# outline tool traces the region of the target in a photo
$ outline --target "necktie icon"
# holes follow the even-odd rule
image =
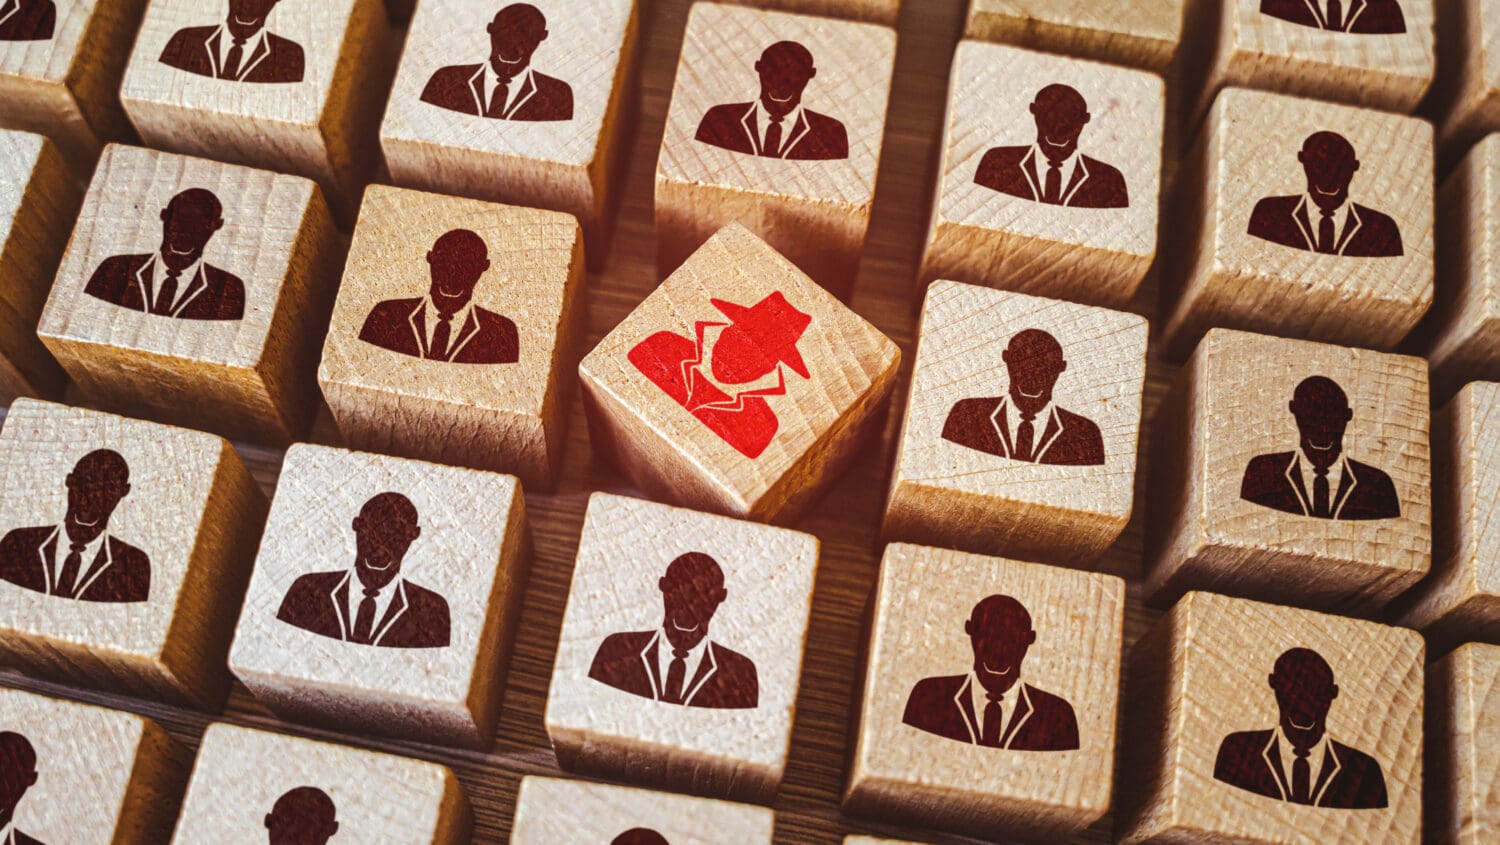
[[[989,700],[985,706],[982,719],[982,728],[980,744],[987,747],[999,748],[1003,725],[1003,715],[1001,705],[1002,696],[986,693]]]
[[[70,551],[66,557],[56,585],[54,591],[55,595],[70,598],[74,597],[81,568],[82,552],[85,547],[84,543],[75,542],[70,544]]]
[[[1328,0],[1326,20],[1326,30],[1343,31],[1343,21],[1342,4],[1341,0]]]
[[[510,80],[504,79],[497,79],[497,83],[491,94],[491,98],[486,116],[490,118],[502,119],[506,117],[505,113],[508,101],[508,97]]]
[[[182,271],[177,269],[168,269],[149,311],[154,315],[171,316],[178,291],[178,281]]]
[[[1335,250],[1335,228],[1332,210],[1323,210],[1319,224],[1317,251],[1326,254],[1333,254]]]
[[[1331,517],[1329,467],[1315,467],[1315,476],[1313,486],[1313,516],[1326,519]]]
[[[763,148],[763,156],[780,158],[783,130],[783,125],[784,116],[772,115],[770,124],[767,128]]]
[[[233,37],[233,44],[229,50],[220,73],[221,78],[235,81],[239,79],[243,57],[243,49],[246,39],[241,37]]]
[[[364,597],[360,603],[351,637],[352,642],[364,644],[371,644],[376,612],[376,597],[380,591],[377,589],[365,588]]]
[[[439,320],[430,343],[427,357],[432,360],[439,360],[444,361],[448,360],[453,314],[439,314]]]
[[[1043,202],[1050,204],[1061,204],[1061,161],[1049,161],[1049,167],[1045,179]]]
[[[1294,748],[1295,759],[1292,768],[1292,791],[1291,800],[1295,803],[1307,805],[1311,803],[1311,784],[1309,754],[1311,749]]]
[[[1023,413],[1021,422],[1017,429],[1014,453],[1012,457],[1016,460],[1029,462],[1035,460],[1032,452],[1035,438],[1034,421],[1036,413]]]
[[[673,658],[669,664],[668,671],[663,693],[663,700],[669,703],[679,704],[683,702],[685,678],[685,658],[689,653],[687,649],[673,648]]]

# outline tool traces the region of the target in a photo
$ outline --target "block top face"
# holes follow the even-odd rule
[[[109,5],[99,0],[4,0],[0,5],[0,77],[17,76],[57,83],[65,81],[77,58],[95,7]]]
[[[626,39],[635,11],[635,0],[532,0],[528,3],[474,3],[469,0],[427,0],[416,10],[381,132],[384,137],[584,166],[601,156],[600,138]]]
[[[0,129],[0,251],[8,246],[15,217],[21,206],[30,187],[32,176],[47,141],[42,135],[14,130]]]
[[[870,203],[873,196],[894,62],[895,34],[890,27],[711,3],[695,3],[690,12],[657,169],[657,177],[762,193],[850,203]],[[767,102],[779,110],[789,97],[797,102],[781,119],[790,126],[782,131]]]
[[[1460,465],[1454,469],[1457,483],[1468,486],[1478,511],[1467,513],[1466,518],[1473,521],[1468,547],[1460,550],[1459,565],[1472,574],[1474,592],[1500,597],[1500,520],[1492,519],[1487,511],[1500,489],[1500,436],[1495,433],[1500,427],[1500,384],[1486,382],[1467,385],[1453,401],[1456,426],[1461,427],[1460,444],[1466,444],[1471,451],[1459,455]]]
[[[1332,74],[1340,68],[1355,67],[1375,69],[1394,75],[1431,78],[1435,68],[1434,0],[1346,0],[1338,4],[1338,16],[1331,15],[1329,0],[1230,0],[1226,2],[1225,41],[1235,51],[1258,56],[1271,55],[1323,66]]]
[[[1183,7],[1185,0],[1150,0],[1132,3],[1124,8],[1114,4],[1101,4],[1092,0],[971,0],[969,14],[970,21],[993,16],[1018,19],[1026,26],[1034,27],[1040,24],[1109,33],[1116,33],[1165,43],[1174,49],[1180,40],[1184,14]]]
[[[543,777],[531,776],[522,779],[510,842],[514,845],[551,845],[562,842],[597,842],[603,845],[659,845],[664,842],[697,845],[771,845],[774,815],[769,809],[728,802],[627,787]]]
[[[71,340],[107,344],[238,367],[259,365],[304,217],[317,188],[307,179],[138,148],[110,145],[103,153],[39,324],[39,334]]]

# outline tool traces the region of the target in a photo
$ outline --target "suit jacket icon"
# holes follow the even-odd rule
[[[54,0],[0,0],[0,41],[25,41],[50,40],[54,34],[56,17],[56,8]]]
[[[1008,397],[962,399],[950,410],[942,435],[945,439],[963,446],[997,456],[1014,459],[1015,448],[1006,420],[1014,412],[1010,407]],[[1034,444],[1032,462],[1041,464],[1086,466],[1104,464],[1104,450],[1101,431],[1093,421],[1054,405]]]
[[[1309,27],[1358,34],[1397,34],[1407,32],[1399,0],[1346,0],[1342,18],[1337,27],[1331,26],[1327,16],[1328,0],[1261,0],[1260,11],[1266,15]]]
[[[1319,770],[1310,785],[1313,806],[1344,809],[1384,808],[1389,803],[1380,764],[1369,755],[1330,738]],[[1214,773],[1215,779],[1254,793],[1285,801],[1293,794],[1291,779],[1282,764],[1278,738],[1274,729],[1233,733],[1225,737],[1218,751]]]
[[[995,747],[1023,751],[1054,751],[1073,750],[1079,747],[1078,728],[1073,708],[1066,700],[1021,682],[1007,696],[1010,715]],[[928,733],[965,743],[980,745],[983,733],[979,715],[974,712],[972,690],[973,676],[965,675],[926,678],[916,684],[910,693],[903,717],[903,723]]]
[[[698,368],[705,360],[695,340],[664,331],[649,336],[629,352],[628,359],[649,379],[739,452],[752,459],[761,455],[779,430],[779,418],[764,397],[785,394],[785,386],[745,391],[731,396],[712,383]]]
[[[1305,484],[1300,457],[1294,451],[1256,456],[1247,466],[1242,481],[1241,498],[1259,505],[1288,513],[1308,516],[1314,513],[1313,499]],[[1347,458],[1338,488],[1331,492],[1330,509],[1333,520],[1377,520],[1400,517],[1399,499],[1390,476],[1378,468]]]
[[[710,640],[693,676],[684,686],[683,706],[699,708],[728,709],[752,709],[758,706],[758,677],[755,665],[749,658]],[[660,675],[657,652],[662,634],[658,630],[615,634],[606,638],[597,651],[589,672],[589,677],[621,691],[658,701],[662,699],[664,680]]]
[[[235,81],[251,83],[294,83],[303,81],[305,71],[305,55],[300,44],[266,30],[251,53],[243,58]],[[174,68],[206,77],[223,79],[220,52],[221,42],[226,36],[222,25],[184,28],[176,32],[163,50],[159,61]]]
[[[983,156],[974,179],[975,183],[998,192],[1042,203],[1045,190],[1046,161],[1038,161],[1035,146],[992,147]],[[1109,164],[1079,153],[1068,183],[1062,187],[1060,206],[1083,208],[1123,208],[1128,206],[1127,186],[1121,171]]]
[[[497,119],[534,122],[571,120],[573,116],[573,93],[570,85],[562,80],[531,70],[526,76],[523,87]],[[484,64],[467,64],[443,67],[433,74],[420,97],[422,101],[453,111],[481,117],[488,116],[484,94]]]
[[[450,341],[444,360],[453,363],[478,364],[500,364],[517,362],[519,353],[518,331],[513,321],[502,315],[474,306]],[[430,348],[427,333],[426,299],[419,297],[381,301],[375,306],[367,317],[359,336],[361,340],[391,351],[414,357],[430,359]]]
[[[1269,197],[1260,200],[1253,210],[1248,229],[1250,235],[1286,246],[1309,251],[1317,251],[1317,229],[1312,221],[1308,198],[1304,195]],[[1351,257],[1389,257],[1403,255],[1403,246],[1398,225],[1392,218],[1380,212],[1350,201],[1346,223],[1336,239],[1333,254]]]
[[[396,590],[385,612],[372,629],[371,646],[390,648],[444,648],[450,643],[450,617],[448,603],[440,594],[402,578],[386,588]],[[354,623],[348,611],[351,575],[349,570],[309,573],[298,578],[288,591],[277,614],[279,620],[319,635],[350,642]]]
[[[142,550],[107,534],[93,559],[79,574],[73,598],[82,601],[112,603],[132,603],[145,601],[149,598],[150,576],[150,560]],[[0,539],[0,579],[32,591],[50,595],[54,594],[54,563],[62,530],[59,526],[16,528]]]
[[[761,136],[757,131],[755,102],[713,106],[702,118],[695,136],[697,141],[739,153],[780,158],[786,160],[847,160],[849,151],[846,127],[841,121],[804,107],[791,131],[784,138],[779,151],[775,155],[763,149]]]
[[[102,262],[85,287],[86,294],[122,307],[144,312],[149,310],[155,293],[153,278],[165,276],[164,269],[157,267],[160,258],[154,254],[113,256]],[[240,320],[243,316],[245,296],[244,285],[239,277],[201,261],[198,269],[185,289],[181,290],[172,317],[179,319],[208,320]]]

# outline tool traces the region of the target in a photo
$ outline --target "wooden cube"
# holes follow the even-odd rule
[[[1208,328],[1216,326],[1389,350],[1403,339],[1431,306],[1434,285],[1433,160],[1431,125],[1418,119],[1253,91],[1227,90],[1221,94],[1178,181],[1181,192],[1175,213],[1181,247],[1163,270],[1164,353],[1175,360],[1186,356]]]
[[[551,488],[560,467],[575,370],[562,362],[572,359],[582,316],[583,246],[577,222],[569,215],[372,185],[365,195],[319,370],[319,383],[345,441],[354,448],[517,473],[528,486]]]
[[[897,22],[901,0],[722,0],[728,4],[751,6],[763,9],[842,18],[894,26]]]
[[[191,754],[153,721],[128,713],[8,689],[0,691],[0,760],[4,760],[5,792],[0,808],[6,821],[2,829],[8,843],[20,845],[47,842],[163,842],[171,831],[191,763]]]
[[[894,63],[895,32],[882,26],[709,3],[695,3],[690,12],[655,176],[655,208],[659,272],[669,274],[720,228],[732,222],[749,227],[816,280],[843,297],[852,289],[870,219]],[[773,103],[779,121],[765,103]]]
[[[1435,116],[1440,143],[1445,160],[1457,156],[1488,133],[1500,130],[1500,67],[1494,47],[1500,22],[1500,6],[1490,0],[1456,0],[1444,4],[1437,20],[1438,56],[1437,78],[1426,111]]]
[[[544,718],[559,764],[566,770],[630,781],[647,786],[768,803],[774,798],[786,767],[819,549],[812,535],[595,492],[586,512]]]
[[[126,112],[147,146],[299,175],[318,181],[341,219],[351,220],[364,184],[374,176],[379,156],[374,141],[399,46],[380,0],[323,0],[295,3],[237,0],[208,4],[195,0],[150,0],[119,92]]]
[[[1146,364],[1148,321],[1135,315],[939,280],[928,289],[919,330],[919,346],[882,529],[887,538],[1058,563],[1084,564],[1102,554],[1120,535],[1131,515]]]
[[[1208,841],[1255,843],[1316,842],[1416,843],[1420,841],[1422,796],[1423,644],[1420,635],[1406,629],[1194,591],[1186,596],[1132,652],[1128,698],[1138,705],[1126,709],[1124,762],[1115,841],[1122,843]]]
[[[449,845],[470,842],[471,810],[460,783],[449,769],[437,764],[225,724],[213,724],[205,731],[172,842],[176,845],[264,842],[268,834],[272,843],[379,842],[426,843]]]
[[[1092,0],[970,0],[964,37],[1019,46],[1141,68],[1165,74],[1178,54],[1184,25],[1184,6],[1192,0],[1130,0],[1123,4],[1100,4]]]
[[[1109,810],[1126,586],[1116,577],[905,544],[886,547],[873,607],[856,744],[844,797],[845,811],[924,826],[942,827],[994,839],[1003,834],[1057,842],[1093,823]]]
[[[334,728],[484,749],[490,746],[498,717],[505,669],[527,571],[529,538],[521,489],[515,477],[311,445],[297,445],[288,451],[229,658],[230,669],[256,698],[281,717]]]
[[[774,820],[772,810],[717,800],[684,796],[633,788],[529,775],[522,779],[516,803],[510,845],[553,845],[565,842],[596,842],[602,845],[660,845],[667,842],[699,845],[771,845]]]
[[[1500,646],[1468,644],[1430,666],[1427,673],[1426,745],[1428,778],[1426,782],[1426,829],[1432,832],[1429,841],[1443,845],[1480,845],[1500,839],[1500,802],[1495,799],[1496,780],[1500,767]]]
[[[310,423],[316,407],[316,362],[342,253],[329,213],[316,184],[305,179],[132,147],[109,146],[103,154],[38,326],[41,339],[90,401],[115,411],[213,431],[237,439],[284,443],[296,438]]]
[[[794,518],[860,452],[862,438],[882,426],[884,402],[893,386],[901,354],[895,344],[745,228],[732,224],[717,234],[654,291],[585,357],[579,366],[594,449],[610,457],[633,482],[654,498],[701,509],[764,520]]]
[[[0,605],[0,662],[40,677],[217,711],[230,688],[224,660],[265,515],[266,501],[242,461],[226,441],[212,435],[37,400],[19,399],[8,409],[0,443]]]

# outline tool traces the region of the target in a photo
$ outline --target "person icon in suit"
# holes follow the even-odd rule
[[[752,709],[758,706],[758,674],[753,660],[708,638],[709,623],[727,596],[723,572],[714,557],[695,551],[673,559],[659,583],[665,612],[661,626],[655,630],[612,634],[598,647],[588,677],[624,692],[670,704],[699,708],[728,709]]]
[[[1350,190],[1353,176],[1361,168],[1355,149],[1347,139],[1335,132],[1321,131],[1307,137],[1298,157],[1306,175],[1306,192],[1300,195],[1267,197],[1260,200],[1253,210],[1248,229],[1250,235],[1288,247],[1330,255],[1354,257],[1395,257],[1404,253],[1398,224],[1388,215],[1351,201]]]
[[[974,177],[975,183],[1001,193],[1045,204],[1081,208],[1124,208],[1128,206],[1128,192],[1123,173],[1113,166],[1081,153],[1079,147],[1080,134],[1091,119],[1086,100],[1075,88],[1064,84],[1053,84],[1040,89],[1030,106],[1036,127],[1036,141],[1030,145],[993,147],[985,153]]]
[[[669,845],[668,841],[662,834],[649,828],[637,827],[624,832],[613,839],[610,845]]]
[[[276,616],[279,620],[322,636],[358,644],[387,648],[442,648],[450,643],[450,607],[443,597],[400,576],[410,546],[421,535],[416,508],[404,494],[386,491],[368,499],[352,523],[356,541],[356,557],[352,569],[312,573],[299,577],[287,592]]]
[[[1279,717],[1275,728],[1231,733],[1220,742],[1213,778],[1244,790],[1294,804],[1343,809],[1371,809],[1387,807],[1387,794],[1381,766],[1373,757],[1329,737],[1326,721],[1331,705],[1340,693],[1330,666],[1317,652],[1306,648],[1291,648],[1279,656],[1268,679],[1277,701]]]
[[[949,412],[942,435],[944,439],[972,449],[1016,461],[1053,465],[1090,466],[1105,463],[1101,430],[1092,420],[1056,406],[1052,398],[1055,385],[1067,366],[1060,343],[1049,332],[1029,328],[1012,337],[1002,356],[1008,370],[1009,388],[1006,396],[964,399],[956,403]]]
[[[17,829],[15,822],[15,813],[22,799],[38,779],[36,752],[27,738],[17,732],[0,732],[0,845],[43,845],[40,841]]]
[[[754,102],[717,105],[709,109],[701,120],[695,138],[699,142],[745,154],[788,160],[842,160],[848,158],[849,148],[846,128],[840,120],[804,107],[803,98],[807,85],[817,74],[812,53],[803,45],[794,41],[780,41],[766,48],[754,66],[760,78],[760,94]]]
[[[56,8],[54,0],[0,0],[0,41],[29,41],[50,40],[54,34],[56,18]]]
[[[568,83],[535,70],[532,64],[533,54],[549,34],[545,16],[536,6],[526,3],[513,3],[501,9],[487,27],[491,42],[491,54],[486,63],[443,66],[432,75],[421,96],[422,101],[453,111],[491,119],[535,122],[572,120],[574,108],[572,88]]]
[[[246,296],[242,279],[204,261],[204,251],[212,236],[223,227],[222,204],[211,191],[196,188],[177,193],[162,211],[163,239],[156,253],[112,256],[101,263],[85,287],[86,294],[116,305],[154,315],[186,320],[241,320]]]
[[[1261,0],[1260,9],[1262,14],[1304,26],[1328,31],[1355,34],[1398,34],[1407,32],[1406,25],[1399,0]]]
[[[264,818],[269,845],[325,845],[339,830],[334,802],[321,788],[302,786],[288,791],[278,798],[271,811]]]
[[[131,491],[128,464],[120,453],[107,449],[91,451],[78,460],[66,479],[67,507],[62,524],[12,529],[0,541],[0,580],[40,593],[80,601],[110,603],[131,603],[148,601],[150,584],[150,560],[145,552],[106,532],[108,524],[118,505]]]
[[[229,12],[225,22],[216,26],[189,27],[177,31],[163,50],[159,61],[175,68],[198,75],[229,81],[252,83],[295,83],[304,80],[305,60],[303,47],[296,42],[271,32],[266,28],[267,18],[281,0],[228,0]]]
[[[1025,751],[1065,751],[1079,748],[1078,724],[1070,702],[1020,680],[1022,665],[1036,636],[1029,613],[1016,598],[1000,594],[988,596],[975,605],[965,625],[975,659],[969,672],[960,675],[926,678],[918,682],[909,694],[902,723],[944,738],[985,747]]]
[[[405,355],[429,360],[468,364],[504,364],[518,361],[518,332],[513,320],[473,304],[475,285],[491,267],[486,244],[475,232],[459,229],[441,235],[427,254],[431,280],[427,296],[380,301],[369,313],[359,335],[362,341]]]
[[[1400,503],[1391,477],[1380,469],[1349,458],[1344,448],[1344,437],[1353,413],[1345,393],[1332,379],[1314,375],[1299,383],[1288,406],[1300,432],[1298,450],[1257,456],[1247,465],[1242,481],[1241,498],[1264,507],[1298,515],[1335,520],[1375,520],[1399,518]]]

